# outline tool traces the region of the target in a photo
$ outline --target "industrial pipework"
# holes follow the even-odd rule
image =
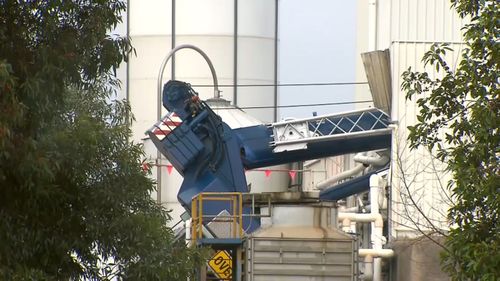
[[[340,212],[338,215],[338,219],[342,224],[342,229],[346,232],[350,232],[351,222],[361,223],[364,222],[371,222],[371,233],[370,237],[372,248],[368,249],[359,249],[359,256],[365,257],[365,280],[382,281],[382,271],[381,258],[390,258],[394,256],[394,251],[391,249],[383,249],[383,244],[385,243],[383,233],[383,219],[379,209],[379,203],[380,185],[381,177],[377,174],[371,175],[369,180],[370,184],[370,204],[371,208],[370,213],[352,213]]]

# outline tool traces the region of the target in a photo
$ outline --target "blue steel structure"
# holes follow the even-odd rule
[[[163,105],[169,112],[174,113],[182,120],[181,125],[173,129],[160,140],[154,132],[159,126],[162,120],[147,132],[154,144],[184,178],[178,196],[179,201],[187,211],[191,211],[191,198],[202,192],[248,192],[244,170],[344,154],[389,148],[391,141],[388,116],[380,110],[371,109],[343,114],[312,118],[232,129],[217,116],[208,105],[199,99],[197,94],[188,83],[172,80],[163,85]],[[329,188],[321,193],[321,200],[337,200],[364,190],[358,184],[355,188],[344,187],[336,193],[334,188]],[[257,218],[246,218],[243,223],[246,229],[251,232],[260,225]],[[206,207],[213,210],[215,214],[227,208],[222,204],[214,204]]]

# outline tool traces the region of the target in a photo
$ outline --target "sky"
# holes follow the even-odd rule
[[[281,0],[279,13],[279,45],[278,70],[279,84],[300,83],[351,82],[355,82],[355,72],[356,6],[356,1],[334,0]],[[354,86],[313,86],[279,87],[279,106],[287,105],[354,101]],[[287,117],[311,117],[314,111],[319,115],[344,111],[354,109],[354,105],[343,105],[341,106],[326,106],[316,107],[308,106],[288,108],[280,108],[279,113],[280,119]]]
[[[356,52],[355,48],[356,32],[356,1],[336,0],[280,0],[279,13],[278,84],[349,82],[363,82],[355,80],[355,60]],[[344,102],[354,101],[354,86],[350,85],[336,86],[291,86],[279,87],[278,106]],[[354,105],[314,106],[307,106],[284,108],[279,109],[278,119],[290,117],[298,118],[309,117],[315,112],[319,115],[345,111],[354,109]],[[111,33],[126,34],[126,23],[120,25]],[[125,67],[118,69],[119,77],[125,77]],[[124,96],[124,90],[119,93]]]

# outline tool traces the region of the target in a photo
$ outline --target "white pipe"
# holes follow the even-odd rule
[[[386,165],[389,161],[390,160],[388,156],[384,155],[380,156],[371,156],[359,154],[356,154],[353,159],[356,162],[366,164],[364,165],[382,166]]]
[[[163,74],[167,63],[174,54],[178,51],[182,49],[191,49],[197,52],[204,58],[208,65],[210,69],[212,75],[214,87],[214,98],[220,98],[220,93],[218,85],[218,81],[215,69],[208,55],[199,48],[193,45],[187,44],[184,44],[177,46],[170,51],[164,59],[161,64],[157,80],[157,100],[160,105],[158,106],[159,110],[157,111],[157,117],[159,121],[161,117],[161,103],[162,91],[163,83],[162,85]]]
[[[368,19],[369,23],[368,30],[369,28],[368,37],[368,47],[369,51],[374,51],[376,50],[377,40],[377,1],[375,0],[369,0],[368,5]]]
[[[370,165],[377,166],[382,166],[386,165],[389,161],[389,157],[385,155],[381,156],[369,156],[364,153],[358,153],[353,158],[355,162],[362,163],[355,166],[355,167],[349,170],[343,172],[321,182],[316,185],[316,188],[320,190],[330,187],[334,185],[339,181],[343,180],[356,175],[360,173],[364,170]]]
[[[380,186],[381,177],[375,173],[374,175],[370,176],[369,182],[370,188],[370,196],[371,214],[381,216],[379,212],[379,202],[378,202]],[[383,220],[381,225],[377,225],[376,221],[371,224],[371,235],[372,247],[374,251],[382,250],[383,230]],[[381,259],[377,256],[373,261],[373,281],[381,281]]]
[[[362,277],[361,278],[362,280],[367,281],[371,281],[373,278],[373,256],[369,255],[365,255],[364,258],[364,272]],[[364,249],[359,249],[360,251]]]
[[[369,181],[370,191],[370,197],[371,213],[374,214],[379,214],[379,203],[378,199],[380,190],[379,184],[380,180],[380,176],[379,176],[375,174],[371,176],[370,177]]]
[[[354,234],[355,233],[357,233],[357,227],[356,222],[351,222],[350,227],[350,232]]]
[[[357,164],[354,168],[343,172],[332,177],[317,184],[316,188],[321,190],[325,188],[330,187],[337,183],[339,181],[353,176],[360,173],[361,172],[367,168],[362,164]]]
[[[342,231],[346,232],[347,233],[356,233],[356,222],[348,219],[344,219],[343,221],[342,219]]]
[[[394,256],[394,251],[391,249],[359,249],[358,251],[358,255],[362,257],[366,257],[368,256],[372,257],[385,258],[390,258]]]
[[[383,233],[383,220],[382,216],[379,212],[379,204],[378,200],[379,198],[381,177],[376,174],[370,176],[370,204],[371,208],[370,213],[364,214],[357,213],[339,212],[338,215],[338,220],[342,222],[342,230],[350,230],[350,225],[352,221],[357,222],[371,222],[371,239],[372,249],[359,249],[359,256],[370,256],[373,258],[373,262],[372,266],[373,270],[371,276],[368,270],[370,268],[366,268],[365,273],[365,280],[369,280],[368,277],[374,277],[370,280],[377,281],[381,281],[382,273],[381,258],[393,257],[394,253],[391,249],[383,249],[384,238]]]
[[[372,229],[372,235],[371,233],[373,246],[373,251],[382,251],[382,234],[382,227],[374,227],[376,228]],[[381,281],[382,279],[382,261],[380,257],[375,257],[373,260],[373,281]]]
[[[351,229],[351,220],[347,219],[343,219],[345,220],[342,220],[342,231],[347,232],[345,233],[350,233]]]
[[[338,213],[338,220],[342,222],[346,219],[350,221],[359,222],[374,222],[377,227],[382,227],[383,225],[383,219],[381,214],[365,213],[346,213],[340,212],[342,213]]]
[[[316,159],[312,160],[304,161],[304,168],[306,168],[314,164],[319,162],[320,161],[322,160],[320,159]]]
[[[368,212],[371,210],[371,206],[370,205],[367,205],[363,206],[356,206],[347,208],[342,206],[343,207],[339,207],[338,211],[340,212],[349,213],[358,213],[361,209],[361,213]]]

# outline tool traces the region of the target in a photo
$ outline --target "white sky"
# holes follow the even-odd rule
[[[355,82],[355,63],[356,15],[356,1],[334,0],[280,0],[279,57],[279,84],[294,83]],[[303,86],[299,87],[279,87],[279,105],[322,103],[354,101],[354,86]],[[337,106],[283,108],[279,110],[281,118],[286,117],[310,117],[315,110],[319,115],[354,109],[353,105]]]
[[[356,1],[336,0],[280,0],[279,15],[279,34],[278,79],[280,84],[297,83],[360,82],[355,80],[355,60],[356,52],[355,48],[356,30]],[[279,87],[278,105],[288,105],[354,101],[354,86],[293,86],[293,87]],[[310,117],[315,111],[319,115],[332,113],[354,109],[354,105],[335,105],[333,106],[308,106],[279,109],[279,119],[287,117]],[[126,23],[120,25],[113,33],[126,34]],[[125,77],[125,67],[118,69],[119,77]]]

